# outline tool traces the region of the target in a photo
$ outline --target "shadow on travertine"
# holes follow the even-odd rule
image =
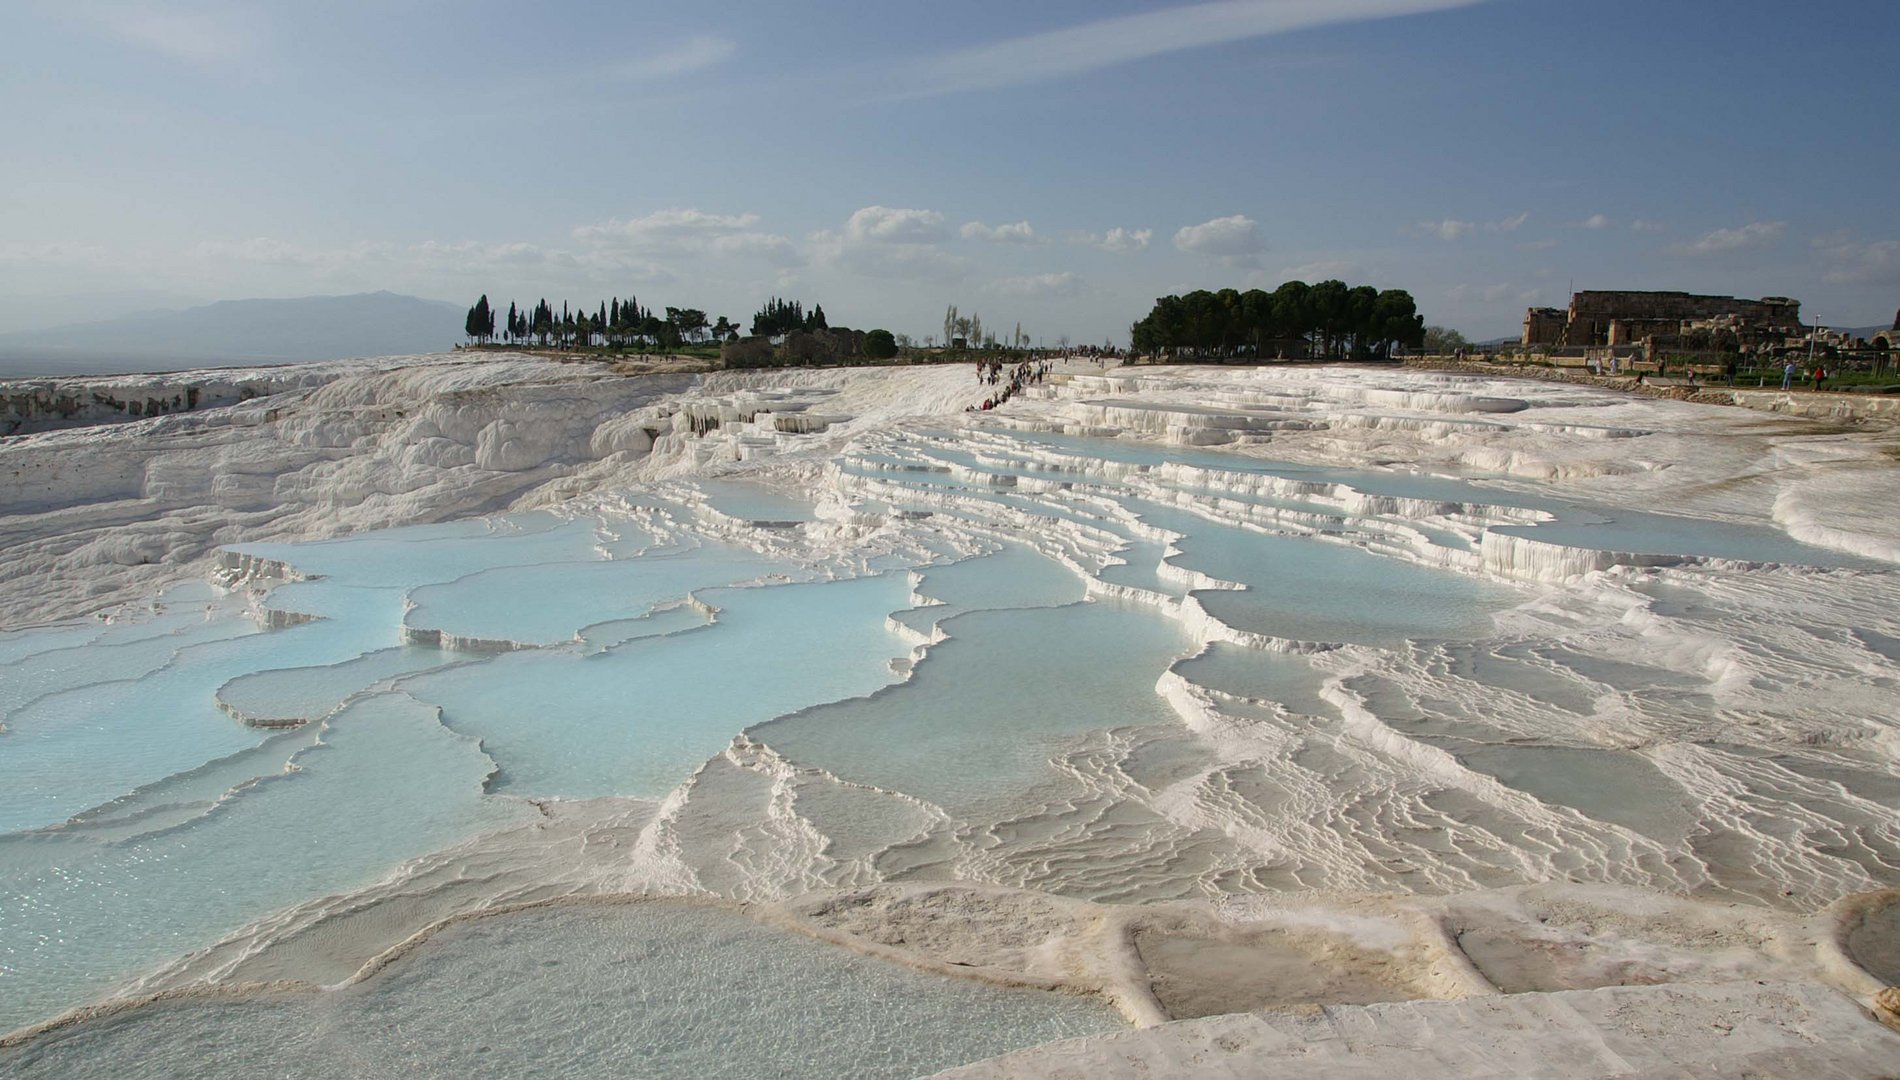
[[[1112,1080],[1125,1077],[1456,1077],[1462,1080],[1629,1078],[1879,1079],[1892,1076],[1900,1056],[1900,1035],[1871,1022],[1849,999],[1819,987],[1749,982],[1633,988],[1239,1014],[1182,1022],[1095,1039],[1050,1044],[938,1074],[939,1080],[983,1080],[1024,1077]]]

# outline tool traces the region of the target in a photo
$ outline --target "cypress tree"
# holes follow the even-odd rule
[[[494,335],[494,315],[484,294],[475,305],[470,308],[466,314],[464,328],[466,336],[472,341],[480,341],[492,339]]]

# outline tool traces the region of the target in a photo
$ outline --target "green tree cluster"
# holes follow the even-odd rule
[[[465,333],[472,341],[491,341],[494,336],[494,314],[490,307],[487,297],[484,293],[475,305],[468,309],[465,319]]]
[[[816,305],[808,316],[799,301],[785,301],[775,296],[766,302],[753,318],[750,331],[755,336],[780,337],[795,331],[815,331],[829,328],[821,305]]]
[[[867,358],[878,360],[890,359],[898,355],[899,347],[895,337],[890,331],[883,329],[874,329],[866,333],[864,341],[864,353]]]
[[[572,309],[566,301],[557,313],[544,297],[530,309],[520,309],[512,300],[503,323],[503,338],[510,343],[570,348],[593,347],[620,348],[674,347],[684,343],[725,340],[737,336],[738,326],[722,315],[711,326],[703,309],[666,307],[663,319],[631,297],[602,300],[593,311]],[[469,310],[464,329],[471,340],[487,342],[495,338],[495,319],[485,295]]]
[[[1436,355],[1447,355],[1470,345],[1465,336],[1459,331],[1439,326],[1427,326],[1424,331],[1421,346],[1426,353]]]
[[[1151,312],[1131,328],[1135,351],[1151,353],[1167,350],[1179,355],[1220,358],[1273,356],[1367,359],[1386,358],[1395,346],[1417,347],[1423,340],[1424,326],[1410,292],[1348,285],[1336,279],[1311,285],[1298,281],[1287,282],[1274,291],[1222,289],[1158,298]]]

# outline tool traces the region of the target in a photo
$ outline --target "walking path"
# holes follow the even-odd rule
[[[1702,384],[1692,387],[1682,380],[1646,378],[1641,384],[1632,376],[1599,376],[1582,369],[1551,368],[1526,364],[1493,363],[1437,357],[1404,360],[1406,367],[1508,377],[1530,378],[1603,387],[1651,397],[1691,401],[1706,404],[1727,405],[1814,419],[1856,423],[1900,423],[1900,395],[1721,386]]]

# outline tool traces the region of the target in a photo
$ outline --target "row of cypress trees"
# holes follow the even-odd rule
[[[722,316],[709,325],[703,309],[664,307],[664,318],[639,304],[635,297],[602,301],[594,312],[572,310],[565,301],[558,314],[544,297],[530,309],[519,308],[512,300],[497,332],[497,314],[485,294],[466,313],[464,331],[471,341],[490,344],[498,339],[511,343],[574,347],[596,345],[622,347],[654,345],[664,347],[709,340],[719,342],[739,337],[740,326]],[[751,334],[776,338],[797,330],[814,331],[829,329],[822,305],[815,305],[808,315],[799,301],[785,301],[773,296],[752,319]]]
[[[497,315],[485,294],[466,313],[464,332],[472,341],[491,343],[499,338],[505,342],[570,347],[597,345],[620,347],[648,345],[671,346],[707,339],[722,340],[737,333],[737,327],[723,316],[709,327],[704,310],[667,307],[663,318],[639,304],[636,298],[602,300],[594,311],[574,310],[565,302],[557,313],[544,297],[531,308],[520,308],[512,300],[497,329]]]

